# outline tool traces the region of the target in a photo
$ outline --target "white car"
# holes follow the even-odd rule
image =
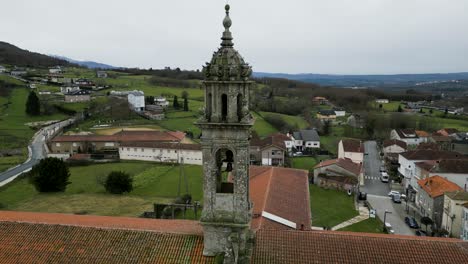
[[[394,234],[395,232],[392,227],[390,223],[386,222],[385,225],[385,227],[388,233],[390,234]]]
[[[388,183],[389,181],[389,176],[386,172],[382,172],[381,175],[381,181],[385,183]]]
[[[392,192],[391,190],[388,194],[388,196],[392,197],[390,196],[396,195],[400,195],[400,192],[392,190]]]

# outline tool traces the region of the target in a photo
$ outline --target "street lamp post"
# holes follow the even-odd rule
[[[386,222],[386,217],[387,213],[391,214],[392,212],[385,210],[384,215],[383,232],[384,231],[385,233],[386,228],[386,224],[385,226]]]

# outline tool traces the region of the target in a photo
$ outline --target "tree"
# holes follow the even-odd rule
[[[433,113],[433,109],[430,109],[429,112],[432,116]]]
[[[188,92],[184,90],[183,92],[182,90],[181,97],[184,99],[188,99],[189,94],[188,93]]]
[[[145,98],[145,104],[149,105],[153,105],[154,103],[154,96],[148,96],[146,97]]]
[[[426,216],[421,218],[421,223],[425,225],[426,227],[426,233],[427,235],[427,231],[428,225],[432,225],[433,223],[432,219]]]
[[[379,108],[380,110],[384,107],[383,106],[382,104],[379,104]]]
[[[70,175],[69,170],[67,164],[60,159],[56,158],[47,158],[40,161],[39,164],[35,165],[32,170],[30,176],[30,181],[35,187],[38,192],[61,192],[65,191],[66,187],[70,183],[68,180]]]
[[[402,105],[399,105],[397,111],[399,112],[403,112],[403,110],[401,106]]]
[[[183,110],[185,111],[189,111],[188,100],[187,98],[184,98]]]
[[[27,99],[26,106],[26,113],[29,115],[35,116],[40,115],[40,103],[39,99],[34,91],[31,91]]]
[[[107,192],[114,194],[122,194],[126,192],[131,192],[133,189],[133,180],[130,175],[124,172],[118,171],[112,171],[107,177],[104,186]]]
[[[329,135],[331,132],[331,121],[329,120],[327,120],[323,122],[322,133],[324,135]]]
[[[366,132],[369,138],[372,139],[374,135],[375,129],[376,120],[374,118],[370,118],[370,116],[367,120],[365,127]]]
[[[173,104],[173,108],[175,109],[179,109],[180,105],[179,106],[178,97],[176,96],[174,96]]]

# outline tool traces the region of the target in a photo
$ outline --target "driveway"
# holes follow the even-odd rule
[[[54,133],[66,126],[72,124],[75,120],[72,118],[67,120],[56,123],[43,128],[38,131],[33,137],[32,142],[29,146],[29,156],[28,160],[24,163],[7,171],[0,174],[0,187],[8,183],[13,180],[22,173],[29,171],[35,165],[42,159],[46,156],[44,146],[45,143],[48,138],[54,135]]]

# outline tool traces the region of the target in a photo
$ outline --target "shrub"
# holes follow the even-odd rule
[[[70,183],[68,180],[70,175],[68,167],[66,163],[61,160],[57,158],[48,158],[41,160],[38,164],[34,166],[30,174],[30,181],[35,187],[37,191],[42,192],[61,192],[65,191],[66,187]]]
[[[131,192],[133,189],[133,180],[130,175],[124,172],[122,172],[112,171],[108,176],[105,182],[105,188],[107,192],[114,194],[122,194],[126,192]]]

